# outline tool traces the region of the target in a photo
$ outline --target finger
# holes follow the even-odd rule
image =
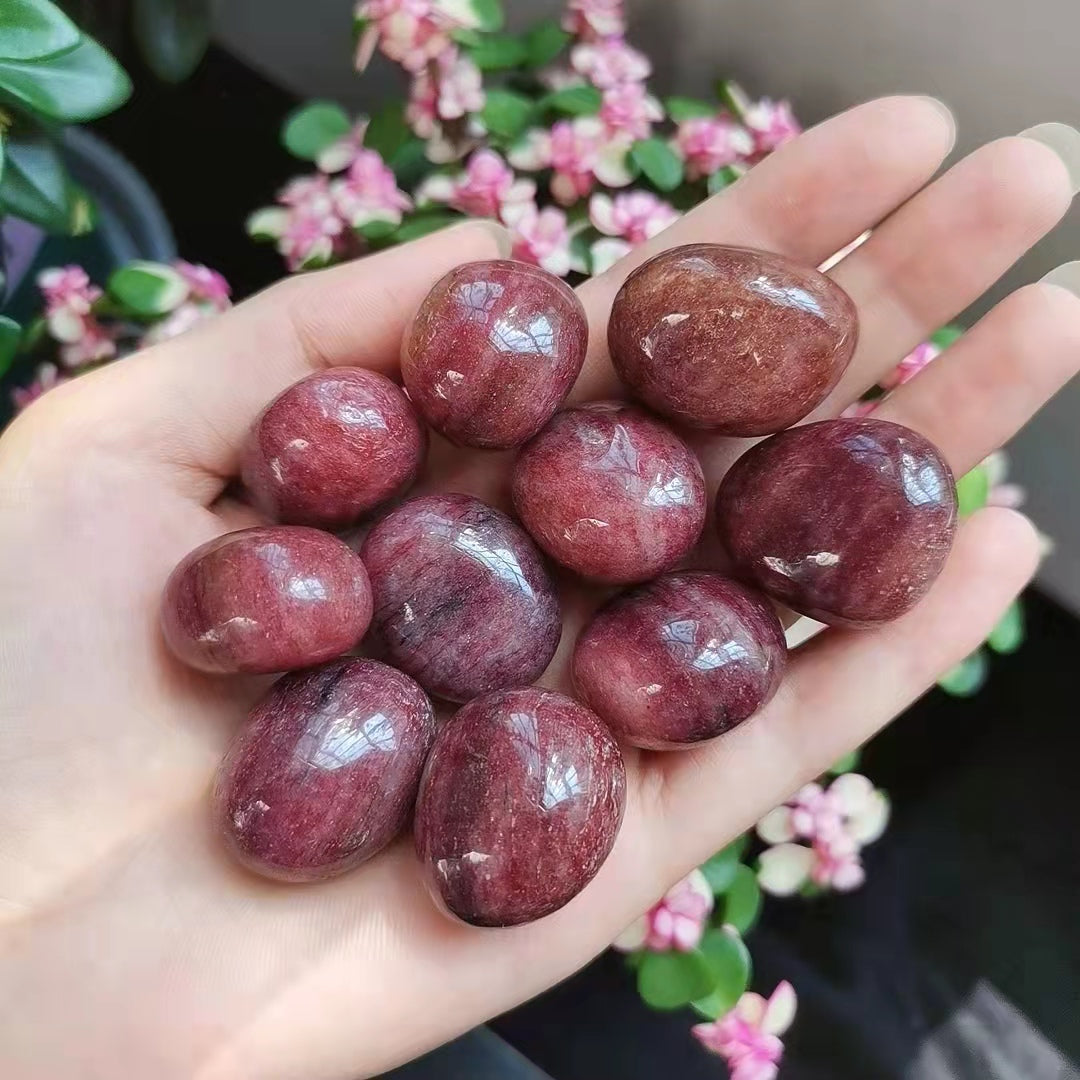
[[[836,267],[831,276],[851,295],[860,314],[860,338],[856,353],[840,384],[814,415],[833,416],[860,396],[918,344],[974,301],[1062,218],[1072,201],[1073,183],[1061,157],[1041,143],[1019,137],[1000,140],[980,148],[907,203],[875,231],[868,241]]]
[[[95,395],[95,406],[83,405],[103,424],[100,438],[121,454],[146,455],[172,468],[188,494],[204,500],[212,499],[236,468],[239,449],[251,423],[272,397],[313,370],[343,363],[390,371],[397,365],[400,342],[407,321],[438,277],[463,261],[496,257],[508,253],[508,232],[492,222],[476,221],[345,265],[284,280],[225,314],[181,336],[79,380],[81,395]]]
[[[1046,401],[1080,370],[1080,262],[1067,264],[1051,274],[1047,281],[1028,286],[1007,297],[955,344],[914,379],[895,390],[874,414],[920,431],[940,448],[958,476],[963,474],[1017,432]]]
[[[863,743],[923,693],[938,677],[974,650],[1034,572],[1038,558],[1038,536],[1028,520],[1011,510],[992,508],[979,512],[961,526],[948,566],[924,600],[902,618],[872,631],[831,628],[794,653],[781,691],[765,710],[726,736],[694,752],[661,756],[653,763],[662,811],[655,823],[660,833],[657,849],[672,852],[671,881],[699,863],[849,751]]]
[[[624,278],[637,266],[663,249],[690,242],[716,242],[772,250],[809,264],[818,264],[888,215],[932,177],[951,148],[955,130],[951,115],[942,103],[926,97],[890,97],[863,104],[822,123],[766,158],[733,186],[707,200],[649,242],[638,247],[606,273],[583,284],[578,290],[593,329],[588,360],[573,394],[577,400],[608,396],[618,388],[608,360],[605,329],[611,303]]]

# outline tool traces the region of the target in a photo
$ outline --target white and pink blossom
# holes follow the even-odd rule
[[[203,302],[219,312],[230,307],[231,288],[223,275],[203,265],[190,263],[184,260],[176,260],[172,267],[179,273],[188,287],[188,299],[198,302]]]
[[[357,42],[355,70],[364,71],[377,48],[408,71],[415,73],[452,47],[450,34],[454,29],[473,25],[470,7],[454,0],[362,0],[355,9],[355,18],[365,26]]]
[[[398,188],[394,174],[376,151],[365,149],[358,154],[344,177],[331,183],[330,192],[336,213],[355,230],[373,221],[379,221],[395,225],[401,222],[403,212],[411,208],[412,200]]]
[[[576,45],[571,51],[570,60],[572,68],[595,86],[603,90],[629,83],[644,82],[652,73],[652,66],[648,57],[621,38],[616,37]]]
[[[880,385],[888,391],[908,382],[916,376],[941,354],[941,350],[931,342],[925,342],[915,347],[913,351],[903,358],[896,367],[880,380]]]
[[[794,116],[791,105],[788,101],[775,102],[768,98],[763,98],[746,106],[741,117],[743,123],[754,138],[757,157],[765,156],[802,133],[802,128]]]
[[[744,163],[756,150],[755,140],[749,131],[727,114],[721,114],[714,117],[692,117],[679,124],[672,146],[685,163],[687,179],[694,180],[711,175],[724,167]]]
[[[417,203],[430,202],[443,203],[474,217],[500,218],[505,209],[535,201],[536,183],[528,178],[519,178],[496,151],[486,148],[475,151],[469,158],[464,171],[455,177],[441,172],[428,177],[415,192]]]
[[[503,221],[511,231],[513,239],[512,257],[521,261],[532,263],[559,277],[564,277],[575,267],[571,252],[571,233],[565,212],[556,207],[550,206],[541,210],[533,203],[513,204],[503,209]]]
[[[552,196],[562,205],[571,205],[591,192],[597,181],[609,187],[624,187],[632,180],[627,164],[627,155],[632,141],[622,135],[613,135],[599,117],[588,116],[557,122],[550,131],[534,128],[508,153],[509,161],[517,168],[529,171],[551,168],[554,173],[551,183]]]
[[[62,267],[46,269],[38,275],[37,283],[45,301],[45,323],[50,336],[60,344],[59,357],[65,367],[76,368],[113,358],[117,354],[114,336],[97,320],[92,307],[102,295],[102,290],[91,283],[85,269],[75,265]]]
[[[348,168],[361,152],[369,121],[365,116],[357,121],[348,133],[322,149],[316,157],[315,161],[319,170],[328,174],[340,172]]]
[[[592,41],[621,36],[625,32],[626,24],[623,0],[569,0],[566,11],[562,19],[562,27],[584,41]]]
[[[273,238],[291,271],[324,265],[342,250],[347,230],[346,224],[338,210],[330,181],[323,174],[293,179],[278,195],[278,206],[257,211],[248,219],[247,230],[252,236]]]
[[[673,206],[648,190],[633,190],[619,193],[613,197],[600,193],[594,194],[589,201],[590,222],[601,232],[609,236],[623,238],[632,245],[637,245],[653,237],[675,222],[680,216]]]
[[[610,132],[624,135],[634,140],[646,138],[650,135],[653,124],[664,119],[664,111],[659,101],[648,92],[642,83],[625,83],[604,90],[599,116]]]
[[[70,377],[63,375],[57,365],[50,363],[42,363],[37,367],[34,380],[27,386],[14,388],[11,393],[12,401],[16,411],[22,411],[49,390],[65,382],[70,381]]]
[[[678,882],[644,915],[624,931],[614,943],[614,947],[622,951],[635,951],[641,949],[657,952],[694,950],[702,938],[714,903],[712,890],[701,871],[696,869]]]
[[[775,1080],[784,1049],[780,1038],[789,1028],[794,1019],[797,1007],[796,993],[790,983],[781,981],[768,999],[752,992],[744,993],[733,1009],[715,1022],[694,1025],[692,1032],[702,1045],[725,1059],[729,1068],[730,1080]]]

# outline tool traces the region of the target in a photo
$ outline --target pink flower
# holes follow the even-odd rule
[[[509,161],[517,168],[529,171],[551,168],[555,172],[551,182],[551,194],[561,205],[572,205],[591,191],[597,180],[608,187],[622,187],[630,182],[631,176],[626,163],[631,141],[622,135],[612,135],[599,117],[586,116],[557,122],[549,132],[535,128],[509,152]]]
[[[503,216],[504,223],[510,228],[513,235],[512,257],[521,261],[535,264],[560,277],[565,276],[574,268],[570,248],[571,238],[566,215],[561,209],[549,206],[540,211],[533,203],[523,204],[512,204],[504,209]]]
[[[575,71],[584,76],[599,89],[609,89],[626,83],[641,82],[648,78],[652,70],[649,58],[620,38],[610,38],[604,40],[576,45],[571,52],[571,65]]]
[[[339,172],[349,167],[361,151],[369,120],[365,117],[357,121],[349,132],[320,151],[316,158],[316,164],[320,171],[330,174]]]
[[[620,36],[625,32],[625,20],[623,0],[570,0],[561,23],[564,29],[587,41]]]
[[[702,939],[714,901],[711,888],[700,870],[695,869],[685,878],[676,883],[661,900],[616,939],[613,946],[622,951],[635,951],[642,948],[656,952],[693,950]]]
[[[36,279],[45,301],[45,322],[50,336],[60,344],[59,357],[64,366],[72,368],[110,359],[116,355],[115,341],[107,329],[100,324],[92,310],[93,304],[102,296],[102,290],[91,283],[85,271],[77,265],[43,270]]]
[[[61,374],[59,368],[53,363],[42,363],[36,370],[34,381],[25,387],[17,387],[12,390],[12,400],[16,411],[21,411],[49,390],[65,382],[70,381],[68,377]]]
[[[444,16],[431,0],[366,0],[357,5],[355,15],[358,20],[364,20],[368,22],[358,42],[355,63],[357,70],[364,71],[377,46],[389,58],[411,72],[418,72],[430,61],[436,58],[450,46],[449,32],[456,25]]]
[[[336,213],[355,229],[374,221],[384,221],[394,225],[400,223],[403,211],[410,209],[412,205],[410,198],[398,188],[394,174],[375,150],[362,150],[357,156],[344,178],[334,181],[329,187]]]
[[[779,1037],[790,1027],[796,1013],[797,1001],[794,989],[789,982],[779,983],[768,1000],[755,993],[745,992],[731,1011],[717,1021],[697,1025],[691,1030],[696,1038],[709,1050],[725,1058],[729,1067],[731,1080],[775,1080],[783,1053],[783,1044]]]
[[[754,153],[756,145],[754,138],[747,130],[728,115],[722,114],[715,117],[696,117],[685,120],[678,127],[673,144],[676,151],[686,163],[687,178],[692,180],[711,175],[724,167],[744,161]]]
[[[532,180],[517,177],[501,156],[493,150],[485,148],[475,151],[468,160],[465,171],[456,177],[443,174],[434,174],[426,179],[416,193],[418,201],[431,201],[445,203],[470,216],[496,218],[500,217],[504,208],[518,204],[530,203],[534,200],[536,188]]]
[[[469,59],[452,51],[442,54],[438,61],[439,74],[437,108],[438,116],[445,120],[457,119],[483,109],[485,102],[480,69]]]
[[[617,194],[614,198],[604,194],[594,194],[589,203],[589,214],[591,222],[598,230],[606,235],[625,239],[632,245],[640,244],[656,235],[679,218],[679,213],[669,204],[651,192],[644,190],[634,190]]]
[[[189,290],[189,296],[192,300],[205,302],[218,311],[226,310],[230,305],[231,290],[228,283],[221,274],[203,265],[192,264],[183,260],[175,260],[173,267],[187,283]]]
[[[770,846],[761,854],[757,880],[764,891],[780,896],[793,895],[809,881],[844,892],[859,887],[865,878],[860,857],[861,848],[880,838],[889,818],[888,798],[863,775],[847,772],[833,780],[827,790],[815,783],[805,785],[791,800],[767,814],[758,824],[757,833]],[[809,841],[809,847],[794,841]]]
[[[603,94],[600,117],[610,131],[614,133],[622,133],[632,139],[648,138],[653,123],[661,121],[664,117],[664,111],[657,99],[648,94],[642,83],[626,83],[606,89]]]
[[[592,275],[596,276],[604,273],[633,250],[633,245],[624,239],[613,237],[604,237],[593,242],[590,247],[590,271]]]
[[[405,111],[405,118],[411,130],[421,139],[429,139],[435,136],[438,128],[438,93],[436,83],[426,71],[417,75],[412,81]]]
[[[941,350],[931,342],[924,342],[918,346],[909,354],[886,376],[880,381],[880,385],[887,390],[893,389],[909,381],[925,368],[928,364],[940,355]]]
[[[802,128],[794,117],[789,101],[774,102],[766,97],[744,108],[742,119],[744,124],[754,137],[757,156],[764,156],[801,134]]]
[[[192,302],[185,302],[172,311],[168,316],[149,328],[139,341],[140,347],[145,347],[181,335],[217,313],[214,309]]]
[[[247,231],[253,236],[274,239],[290,270],[306,269],[327,264],[335,255],[343,253],[346,242],[346,224],[338,211],[335,194],[326,175],[316,175],[294,179],[278,195],[279,206],[257,211],[247,221]]]
[[[485,102],[481,73],[472,61],[458,54],[457,49],[450,49],[413,78],[405,114],[409,126],[417,136],[428,141],[427,157],[434,162],[452,161],[460,157],[478,142],[483,130],[473,115],[481,111]]]

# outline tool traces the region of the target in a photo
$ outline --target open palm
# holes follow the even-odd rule
[[[976,645],[1036,566],[1037,544],[1031,525],[1009,510],[986,510],[964,523],[946,571],[921,606],[893,624],[862,633],[831,629],[794,654],[783,689],[762,713],[715,743],[672,756],[628,753],[628,810],[616,849],[591,887],[556,916],[513,930],[481,930],[453,923],[434,910],[409,843],[401,843],[352,874],[317,886],[289,887],[262,881],[232,865],[209,826],[206,793],[226,742],[265,683],[211,679],[180,668],[163,649],[155,619],[163,581],[180,556],[216,534],[258,521],[250,508],[223,496],[245,432],[261,408],[284,387],[321,365],[355,364],[393,372],[404,322],[434,281],[457,262],[498,255],[496,229],[473,223],[353,264],[284,282],[204,327],[54,391],[16,422],[0,443],[0,1073],[9,1080],[152,1077],[156,1080],[346,1080],[388,1068],[534,994],[586,962],[673,882],[882,725]],[[769,249],[815,265],[874,225],[874,236],[831,272],[860,308],[862,338],[853,364],[819,415],[837,413],[988,286],[1065,212],[1072,192],[1066,171],[1054,152],[1027,138],[989,144],[926,187],[951,145],[952,126],[942,108],[925,98],[892,98],[856,108],[804,135],[579,292],[592,324],[589,357],[573,397],[582,401],[619,394],[603,345],[607,310],[622,278],[650,253],[684,242],[719,241]],[[922,430],[961,473],[1007,439],[1080,365],[1080,299],[1061,287],[1040,283],[1012,295],[933,366],[894,393],[878,414]],[[506,504],[509,456],[451,449],[436,439],[422,487],[463,491]],[[577,627],[599,594],[567,587],[564,642],[544,681],[561,686]],[[745,443],[696,436],[710,491]]]

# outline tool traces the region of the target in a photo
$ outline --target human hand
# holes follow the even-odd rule
[[[472,223],[346,266],[286,281],[203,327],[53,391],[13,424],[0,442],[0,1069],[8,1080],[150,1077],[162,1080],[352,1080],[405,1060],[538,992],[585,963],[676,880],[885,723],[976,646],[1035,569],[1038,543],[1030,525],[1014,512],[990,508],[964,522],[947,568],[924,602],[900,620],[871,631],[828,630],[793,655],[783,689],[760,714],[716,742],[673,755],[627,754],[629,806],[616,849],[594,882],[565,909],[537,923],[509,930],[481,930],[450,921],[432,906],[407,839],[351,875],[308,888],[267,883],[234,866],[208,825],[207,789],[228,740],[264,683],[208,678],[177,666],[161,643],[156,616],[164,579],[183,554],[219,533],[258,522],[253,510],[224,494],[246,431],[263,406],[286,386],[322,365],[355,364],[393,372],[405,321],[436,279],[458,262],[499,255],[494,227]],[[1060,159],[1034,140],[1007,139],[983,148],[921,191],[951,147],[952,125],[938,106],[921,98],[893,98],[856,108],[807,133],[580,291],[592,328],[588,361],[573,395],[578,400],[618,395],[602,332],[613,295],[628,271],[662,246],[714,240],[769,249],[815,265],[874,225],[874,236],[831,272],[860,308],[861,338],[852,366],[817,416],[837,414],[931,332],[969,304],[1065,213],[1072,187]],[[935,364],[891,395],[876,415],[914,427],[936,442],[959,475],[1005,441],[1080,365],[1080,298],[1060,287],[1039,283],[1010,296]],[[422,487],[462,491],[505,505],[510,455],[456,450],[435,439]],[[564,594],[564,643],[543,682],[562,687],[576,630],[600,594],[582,589]],[[695,435],[711,493],[745,442]]]

